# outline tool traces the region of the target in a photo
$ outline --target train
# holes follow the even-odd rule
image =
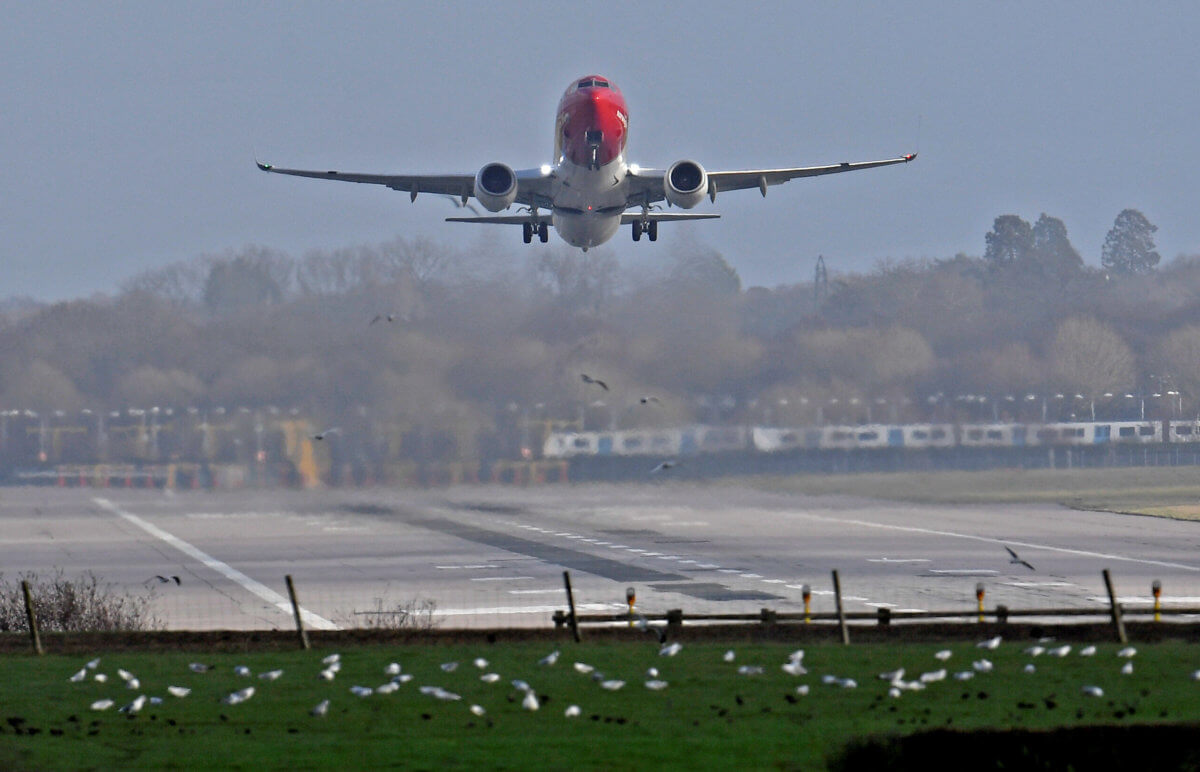
[[[1200,420],[1142,420],[1044,423],[948,423],[837,425],[798,427],[693,425],[671,428],[644,428],[604,431],[552,431],[545,440],[541,455],[549,459],[568,459],[581,456],[640,456],[673,457],[728,452],[780,453],[791,451],[862,451],[896,449],[1068,447],[1120,446],[1200,443]]]

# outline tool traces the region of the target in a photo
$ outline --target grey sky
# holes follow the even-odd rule
[[[589,72],[604,73],[623,89],[632,115],[628,160],[657,168],[687,156],[714,170],[886,158],[914,149],[921,118],[919,160],[912,165],[788,183],[761,200],[755,191],[730,193],[696,210],[721,212],[722,221],[664,226],[659,242],[633,244],[624,230],[604,249],[651,264],[670,255],[669,243],[687,238],[720,250],[748,283],[772,285],[807,278],[819,252],[834,270],[867,269],[880,259],[982,253],[984,235],[998,213],[1059,216],[1088,264],[1097,264],[1104,236],[1121,208],[1139,207],[1155,225],[1163,258],[1200,252],[1199,47],[1200,5],[1192,3],[784,3],[735,6],[731,3],[310,3],[306,4],[46,3],[6,3],[0,34],[0,260],[6,276],[0,294],[57,299],[113,289],[138,271],[203,254],[259,243],[293,253],[420,235],[459,249],[490,242],[524,255],[519,229],[442,223],[453,207],[431,196],[416,201],[382,188],[268,176],[253,168],[253,154],[280,165],[385,172],[472,171],[494,159],[525,168],[550,161],[554,105],[570,79]]]

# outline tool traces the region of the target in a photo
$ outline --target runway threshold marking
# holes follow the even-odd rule
[[[221,561],[216,559],[187,542],[135,515],[122,509],[107,499],[96,497],[92,501],[102,508],[121,517],[154,537],[159,539],[238,584],[244,589],[277,607],[285,614],[292,614],[291,602],[280,594]],[[301,607],[301,616],[305,623],[313,628],[325,630],[336,630],[341,629],[338,625]]]

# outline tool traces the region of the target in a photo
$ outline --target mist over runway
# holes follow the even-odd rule
[[[432,600],[434,623],[443,628],[549,626],[553,611],[566,606],[561,572],[569,570],[580,611],[623,611],[626,587],[635,587],[638,611],[652,615],[679,608],[687,614],[803,610],[802,586],[812,586],[814,613],[834,610],[830,571],[839,570],[846,611],[971,609],[977,581],[985,584],[987,608],[1098,608],[1107,601],[1101,571],[1109,568],[1122,603],[1149,602],[1151,581],[1162,581],[1164,605],[1200,603],[1200,523],[1068,509],[1051,505],[940,506],[770,493],[737,485],[650,484],[523,487],[467,486],[441,490],[364,490],[193,492],[20,488],[0,490],[0,563],[8,580],[28,571],[45,577],[60,569],[70,578],[86,571],[131,593],[154,592],[153,611],[168,629],[286,629],[293,626],[283,577],[293,575],[308,627],[367,627],[379,611]],[[1007,546],[1026,564],[1011,561]]]

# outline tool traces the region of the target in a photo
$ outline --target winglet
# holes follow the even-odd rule
[[[906,163],[912,161],[917,157],[917,153],[911,153],[904,156],[903,157]]]
[[[259,161],[256,158],[256,164],[259,169],[263,171],[268,172],[273,171],[273,167],[271,164]]]

